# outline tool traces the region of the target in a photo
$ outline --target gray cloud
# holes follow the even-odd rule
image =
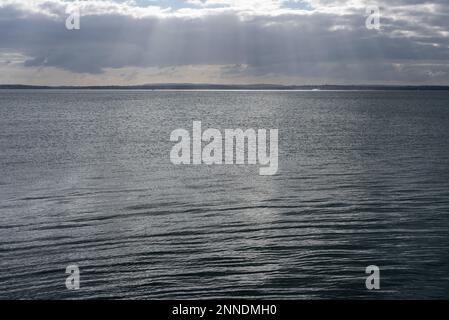
[[[428,11],[418,11],[416,5],[430,2],[397,0],[388,5],[382,4],[382,31],[365,29],[365,11],[360,8],[349,9],[340,14],[316,11],[310,14],[285,13],[277,15],[253,15],[242,18],[238,13],[230,11],[194,16],[170,15],[164,16],[152,15],[137,17],[131,14],[113,12],[84,14],[81,19],[81,30],[66,31],[64,22],[66,15],[61,7],[51,2],[46,3],[43,11],[35,12],[13,4],[0,7],[0,51],[19,52],[29,58],[23,64],[27,67],[54,67],[76,73],[101,74],[106,68],[140,67],[175,67],[189,65],[223,65],[223,74],[236,77],[241,74],[262,78],[267,75],[295,76],[349,83],[364,81],[368,82],[441,83],[449,84],[449,7],[442,1],[431,1],[436,6]],[[327,1],[334,4],[339,1]]]

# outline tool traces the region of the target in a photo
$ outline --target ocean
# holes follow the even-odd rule
[[[449,298],[449,91],[224,91],[0,90],[0,299],[204,299],[208,298],[343,299]],[[261,176],[257,165],[174,165],[170,160],[171,132],[179,128],[191,130],[193,121],[201,121],[204,128],[229,129],[236,128],[279,129],[279,169],[275,176]],[[66,288],[66,268],[74,264],[80,269],[80,289],[72,292]],[[368,290],[366,268],[372,264],[380,269],[380,290]]]

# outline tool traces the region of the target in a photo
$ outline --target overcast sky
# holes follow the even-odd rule
[[[230,83],[335,84],[449,84],[449,0],[380,0],[376,1],[350,0],[138,0],[131,1],[115,0],[74,1],[63,0],[0,0],[0,83],[7,84],[15,83],[53,85],[90,85],[164,83]],[[378,5],[381,13],[380,30],[365,28],[367,5]],[[66,30],[66,19],[75,8],[80,8],[80,30]]]

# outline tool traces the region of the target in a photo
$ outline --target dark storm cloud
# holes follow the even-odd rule
[[[449,10],[443,1],[432,1],[436,5],[431,14],[417,10],[409,4],[430,4],[423,1],[396,1],[392,7],[382,4],[388,14],[382,17],[382,31],[368,30],[365,26],[365,12],[359,8],[338,14],[318,11],[308,15],[302,15],[286,13],[274,16],[256,15],[241,18],[238,14],[226,11],[219,13],[188,17],[176,15],[136,17],[132,15],[114,13],[88,14],[81,16],[81,30],[69,31],[65,28],[66,15],[60,7],[51,2],[45,3],[45,9],[53,15],[31,11],[12,5],[0,7],[0,50],[19,52],[28,57],[24,66],[50,66],[78,73],[101,73],[105,68],[138,67],[159,67],[193,65],[230,65],[243,66],[223,71],[232,74],[244,73],[262,77],[268,74],[295,76],[307,76],[326,79],[381,81],[395,80],[408,82],[427,81],[449,82],[448,64],[449,46]],[[407,5],[405,9],[399,9],[398,5]]]

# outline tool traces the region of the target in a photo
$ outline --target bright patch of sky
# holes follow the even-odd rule
[[[195,4],[188,2],[190,1],[178,0],[136,0],[132,1],[126,0],[121,0],[123,1],[118,0],[118,2],[129,3],[133,3],[137,6],[143,7],[154,6],[158,6],[162,8],[171,8],[175,10],[185,8],[195,8],[199,7]]]
[[[312,10],[311,4],[306,0],[116,0],[116,2],[125,3],[141,7],[157,6],[164,9],[169,8],[176,10],[188,8],[188,9],[211,8],[251,8],[256,9],[261,6],[265,8],[268,4],[274,8],[308,10]]]

